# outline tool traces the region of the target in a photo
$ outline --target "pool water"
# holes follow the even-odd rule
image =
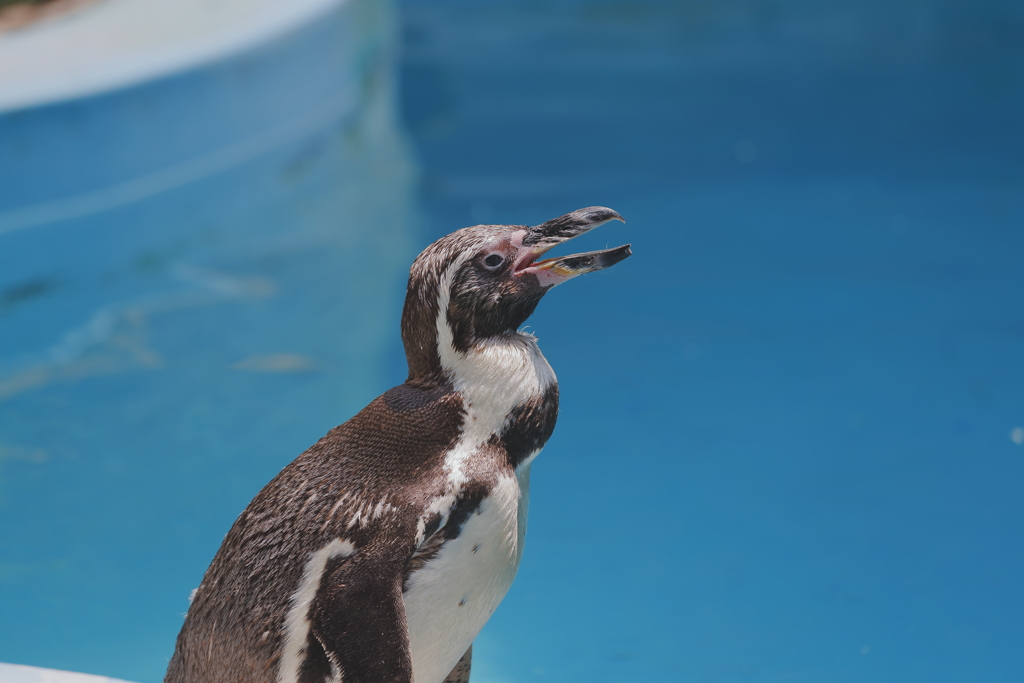
[[[529,323],[561,381],[560,424],[533,469],[530,532],[518,580],[474,647],[474,681],[940,682],[1024,680],[1024,543],[1024,42],[1024,10],[1015,2],[616,1],[408,0],[400,4],[399,131],[354,125],[317,145],[301,140],[210,179],[91,219],[0,234],[0,269],[24,268],[24,277],[6,279],[0,320],[0,492],[0,660],[92,672],[148,683],[160,680],[187,602],[227,528],[258,488],[295,455],[405,375],[397,328],[405,268],[418,249],[455,228],[479,222],[537,223],[583,206],[608,205],[627,218],[574,241],[573,251],[632,242],[634,258],[552,291]],[[234,198],[254,179],[263,203],[193,226],[188,207],[216,217],[218,191]],[[175,210],[151,243],[127,240],[140,217],[162,215]],[[357,212],[341,231],[332,229],[332,212]],[[419,169],[414,195],[408,163]]]

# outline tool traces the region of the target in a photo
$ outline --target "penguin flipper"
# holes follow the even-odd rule
[[[470,677],[472,650],[472,644],[466,652],[442,683],[469,683]]]
[[[330,662],[341,670],[345,683],[412,683],[412,666],[402,589],[403,568],[407,557],[391,558],[387,552],[367,546],[326,573],[309,612],[312,633],[322,646]]]

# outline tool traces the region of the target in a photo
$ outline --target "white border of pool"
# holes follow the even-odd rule
[[[0,112],[79,98],[124,87],[188,69],[255,46],[312,21],[348,0],[132,0],[101,0],[78,10],[0,35]]]
[[[30,666],[6,664],[0,663],[0,683],[130,683],[122,680],[101,676],[34,667]]]

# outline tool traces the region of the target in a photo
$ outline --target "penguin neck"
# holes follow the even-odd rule
[[[488,339],[471,347],[465,352],[458,351],[451,343],[449,331],[449,339],[439,333],[438,343],[439,357],[442,367],[454,390],[461,395],[466,413],[463,429],[463,438],[470,443],[482,444],[493,435],[500,434],[516,408],[528,403],[539,401],[548,390],[557,384],[557,379],[550,365],[541,352],[535,336],[521,331]]]
[[[451,261],[443,270],[435,269],[411,276],[402,318],[402,334],[410,371],[406,384],[426,390],[448,385],[461,396],[466,414],[464,422],[464,437],[470,441],[485,440],[501,432],[514,409],[532,401],[541,401],[546,393],[557,385],[555,374],[539,349],[536,337],[523,331],[510,330],[478,338],[472,325],[452,324],[449,307],[454,275],[467,257],[463,255]]]
[[[436,297],[422,295],[410,286],[403,318],[403,338],[410,370],[408,385],[425,389],[447,385],[461,396],[465,412],[463,438],[476,444],[500,433],[514,409],[532,401],[539,401],[557,382],[554,372],[538,347],[536,336],[520,331],[511,331],[482,338],[456,338],[457,333],[467,334],[467,326],[450,324],[449,317],[450,272],[455,269],[450,267],[435,290]]]
[[[410,371],[406,384],[421,389],[433,389],[444,385],[461,396],[465,413],[463,433],[465,438],[477,444],[500,432],[514,409],[527,403],[538,401],[558,383],[555,373],[541,351],[535,336],[525,332],[517,331],[476,341],[463,351],[456,348],[451,327],[447,322],[446,311],[441,310],[430,327],[421,326],[418,334],[404,334]]]

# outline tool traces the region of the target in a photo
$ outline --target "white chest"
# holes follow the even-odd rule
[[[442,354],[443,365],[452,379],[454,388],[463,396],[467,413],[462,439],[465,445],[473,447],[501,429],[506,418],[515,407],[541,395],[557,381],[554,372],[542,354],[533,335],[517,333],[509,337],[463,353],[456,352],[449,347]]]
[[[509,589],[519,565],[525,536],[529,487],[529,468],[524,468],[515,476],[505,474],[476,513],[469,518],[458,537],[447,542],[433,559],[410,577],[407,591],[404,595],[415,683],[441,683],[468,648]]]

